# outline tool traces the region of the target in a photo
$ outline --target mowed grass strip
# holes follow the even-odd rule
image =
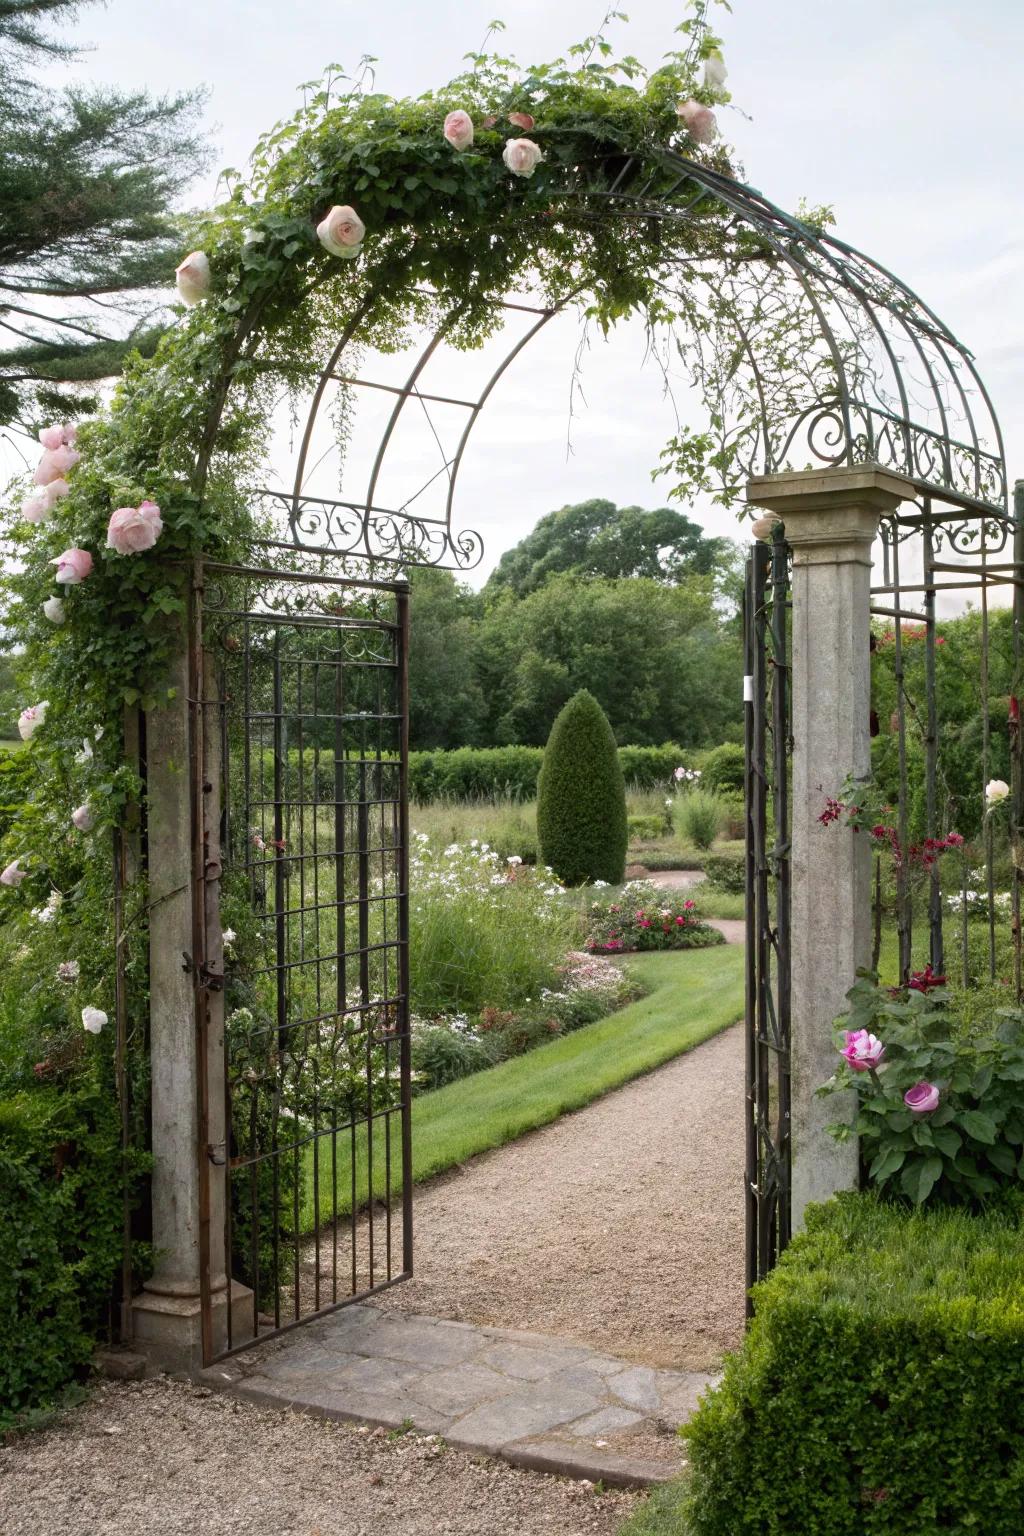
[[[414,1182],[425,1180],[589,1104],[606,1093],[654,1069],[717,1034],[742,1016],[744,1004],[744,948],[738,944],[709,949],[630,956],[628,964],[649,989],[647,995],[607,1018],[477,1074],[415,1099],[412,1110],[412,1157]],[[342,1132],[337,1145],[338,1212],[345,1215],[351,1208],[351,1140]],[[330,1140],[322,1139],[320,1151],[320,1221],[331,1216]],[[365,1130],[355,1138],[357,1205],[365,1204],[368,1187]],[[383,1127],[378,1123],[373,1139],[374,1195],[384,1194],[385,1164]],[[306,1227],[314,1225],[312,1153],[307,1151],[303,1215]],[[391,1181],[393,1193],[400,1188],[399,1123],[395,1117],[391,1149]]]

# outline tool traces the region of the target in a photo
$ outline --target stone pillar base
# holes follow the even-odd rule
[[[144,1291],[131,1302],[131,1339],[133,1348],[167,1372],[183,1372],[194,1376],[204,1368],[202,1345],[201,1304],[199,1295],[176,1296]],[[227,1347],[227,1289],[223,1288],[212,1296],[212,1327],[214,1352],[219,1353]],[[243,1340],[243,1320],[252,1318],[252,1291],[234,1280],[231,1284],[231,1303],[237,1343]]]

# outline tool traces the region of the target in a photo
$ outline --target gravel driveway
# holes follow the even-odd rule
[[[744,1321],[743,1096],[743,1031],[737,1026],[583,1109],[418,1188],[414,1208],[416,1278],[380,1296],[377,1305],[492,1326],[520,1328],[574,1340],[647,1365],[696,1370],[713,1368],[723,1350],[739,1344]]]
[[[260,1408],[161,1378],[147,1383],[101,1384],[86,1404],[69,1412],[52,1428],[0,1448],[0,1528],[5,1536],[385,1536],[613,1536],[640,1495],[618,1491],[607,1492],[451,1450],[435,1440],[369,1431]]]

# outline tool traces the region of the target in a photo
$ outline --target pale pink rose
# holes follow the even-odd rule
[[[20,856],[5,867],[0,876],[0,885],[16,888],[27,875],[27,871],[20,869]]]
[[[527,113],[519,112],[512,112],[508,114],[508,121],[525,132],[529,132],[535,127],[535,121],[534,117]]]
[[[38,524],[50,519],[57,501],[70,492],[70,487],[66,479],[60,478],[50,482],[24,503],[22,509],[22,516],[28,522]]]
[[[503,160],[508,170],[517,176],[530,177],[543,158],[542,152],[536,143],[528,139],[514,139],[506,142],[503,154]]]
[[[63,600],[57,597],[51,597],[42,606],[42,610],[48,621],[59,626],[65,622],[65,606]]]
[[[914,1114],[924,1114],[932,1112],[939,1106],[940,1094],[938,1087],[925,1081],[921,1081],[915,1085],[904,1094],[904,1103]]]
[[[176,287],[183,302],[191,308],[207,296],[211,285],[211,272],[208,258],[204,252],[196,251],[189,254],[176,269]]]
[[[358,255],[365,232],[365,226],[351,205],[334,205],[318,226],[316,233],[322,245],[332,254],[349,260]]]
[[[138,508],[123,507],[114,511],[109,521],[106,546],[125,556],[146,551],[154,546],[163,529],[159,506],[152,501],[143,501]]]
[[[493,115],[489,115],[482,120],[481,125],[482,129],[491,129],[495,127],[498,121],[497,117]]]
[[[64,445],[65,440],[62,427],[54,425],[43,429],[38,433],[38,439],[42,447],[46,450],[54,450]]]
[[[88,551],[77,548],[70,548],[50,562],[56,566],[55,580],[60,584],[67,586],[78,584],[88,577],[93,567],[93,557]]]
[[[473,123],[469,114],[462,110],[455,110],[446,115],[443,130],[444,136],[454,149],[461,151],[473,145],[474,133]]]
[[[677,104],[677,114],[681,125],[696,143],[704,145],[709,144],[717,135],[717,124],[714,113],[711,109],[691,98]]]
[[[876,1069],[885,1056],[885,1047],[879,1039],[867,1030],[862,1029],[855,1031],[846,1031],[844,1046],[841,1053],[853,1071],[861,1072]]]
[[[73,811],[71,819],[75,827],[84,833],[90,832],[95,822],[95,815],[88,803],[84,803]]]
[[[20,713],[18,723],[19,734],[24,742],[30,740],[36,729],[44,722],[48,706],[48,701],[43,701],[35,706],[29,706]]]
[[[55,481],[64,477],[79,461],[80,455],[76,449],[69,445],[62,444],[56,448],[44,450],[34,477],[35,483],[40,486],[46,486]]]

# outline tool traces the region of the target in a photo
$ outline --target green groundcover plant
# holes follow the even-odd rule
[[[1020,1536],[1024,1498],[1024,1202],[1018,1195],[983,1216],[941,1208],[910,1212],[868,1194],[843,1196],[809,1212],[806,1231],[796,1238],[771,1276],[755,1289],[756,1314],[743,1348],[726,1362],[724,1378],[685,1429],[692,1476],[680,1499],[689,1536],[934,1536],[938,1532]]]

